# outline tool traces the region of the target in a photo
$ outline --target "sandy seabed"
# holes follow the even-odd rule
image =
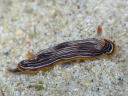
[[[127,96],[128,92],[128,0],[0,0],[0,96]],[[79,40],[89,38],[96,37],[97,25],[101,24],[103,28],[103,32],[102,37],[116,42],[117,47],[117,51],[115,56],[111,58],[101,58],[93,61],[77,62],[58,66],[53,69],[45,74],[41,72],[35,75],[21,74],[14,74],[6,71],[7,68],[15,68],[18,62],[26,58],[26,53],[29,51],[36,53],[39,51],[62,42],[73,40]]]

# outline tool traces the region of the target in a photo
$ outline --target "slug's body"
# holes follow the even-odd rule
[[[112,41],[105,39],[100,40],[95,38],[89,38],[91,39],[82,40],[78,40],[74,41],[66,42],[59,44],[58,45],[51,48],[46,49],[38,53],[34,59],[28,60],[24,60],[20,62],[15,70],[15,72],[32,73],[36,73],[41,70],[46,71],[52,68],[56,65],[71,61],[78,60],[90,60],[95,59],[100,56],[105,55],[112,56],[115,50],[115,45]]]

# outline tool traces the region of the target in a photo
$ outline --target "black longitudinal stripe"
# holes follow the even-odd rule
[[[77,58],[90,58],[89,55],[90,54],[85,54],[85,56],[83,55],[69,54],[71,55],[67,55],[67,57],[62,57],[58,58],[60,57],[56,58],[52,58],[54,59],[50,62],[47,62],[47,66],[44,62],[40,62],[40,64],[34,65],[29,66],[31,65],[28,66],[23,66],[25,67],[22,66],[23,69],[28,70],[37,70],[37,69],[49,66],[53,65],[60,61],[70,60],[68,59],[70,58],[71,59],[79,57]],[[98,53],[96,56],[100,55],[102,55]],[[95,56],[90,56],[93,57]],[[88,55],[88,56],[87,57],[87,55]],[[62,58],[63,58],[63,59],[62,60]]]
[[[60,57],[60,55],[55,57],[56,58],[52,58],[51,60],[46,62],[42,61],[37,63],[32,62],[25,64],[24,63],[24,68],[22,65],[22,68],[29,69],[29,67],[34,70],[39,68],[40,65],[40,68],[46,66],[52,65],[60,61],[64,60],[68,60],[70,58],[80,57],[87,58],[91,58],[97,56],[102,55],[102,52],[97,51],[99,52],[93,51],[91,52],[90,50],[89,54],[87,50],[86,52],[83,50],[78,52],[72,53],[72,52],[65,55],[61,55]]]
[[[44,57],[41,58],[38,58],[39,60],[27,60],[27,61],[24,61],[24,63],[27,63],[27,65],[30,65],[31,66],[32,64],[31,64],[32,62],[35,63],[35,64],[32,65],[38,64],[38,62],[40,63],[41,62],[47,63],[45,61],[47,61],[58,56],[62,56],[62,55],[65,55],[70,53],[71,54],[71,53],[74,53],[76,52],[79,51],[79,53],[78,53],[79,54],[79,53],[87,53],[90,52],[90,53],[92,52],[92,53],[96,53],[96,52],[99,53],[100,51],[96,50],[94,47],[88,47],[86,48],[86,45],[84,49],[82,48],[82,49],[78,49],[79,46],[73,46],[73,47],[65,48],[65,49],[58,51],[55,53],[53,52],[52,55],[50,54],[50,56],[47,54],[45,58],[45,55],[44,54],[46,54],[46,53],[43,54],[42,52],[42,54]],[[49,52],[48,52],[49,53]],[[47,55],[48,55],[48,56]],[[94,56],[94,55],[93,55]],[[42,60],[43,60],[43,61]],[[34,62],[35,61],[35,62]],[[24,65],[25,65],[25,64]]]
[[[70,52],[74,50],[76,51],[78,49],[79,46],[83,46],[83,48],[81,48],[82,49],[84,48],[84,50],[87,50],[90,49],[92,47],[94,48],[94,46],[95,44],[91,44],[88,41],[87,44],[86,44],[86,41],[85,40],[82,41],[82,40],[79,40],[80,42],[77,41],[77,43],[74,43],[72,44],[71,42],[69,47],[69,44],[68,45],[67,47],[56,50],[54,50],[54,47],[52,48],[52,50],[47,50],[48,52],[43,52],[39,54],[37,57],[39,59],[38,62],[40,62],[41,59],[40,58],[45,58],[47,60],[47,58],[44,57],[48,57],[49,58],[50,55],[50,58],[54,58],[55,55],[61,55],[62,53],[64,53],[64,52]],[[91,46],[91,45],[93,45],[93,46]],[[66,42],[69,43],[69,42]],[[80,43],[80,42],[82,42]],[[87,45],[85,46],[85,45]],[[55,46],[55,47],[57,47]],[[80,48],[79,49],[80,50]],[[97,42],[96,42],[97,43]],[[90,46],[89,45],[90,45]],[[55,48],[56,49],[56,48]],[[66,53],[65,54],[66,54]]]
[[[58,48],[58,50],[54,50],[54,46],[53,48],[49,48],[49,49],[43,52],[38,55],[37,54],[37,59],[38,59],[40,60],[35,60],[35,64],[36,63],[40,62],[44,62],[40,59],[42,58],[45,62],[46,61],[51,58],[55,58],[56,55],[62,55],[62,53],[66,54],[68,53],[64,53],[65,51],[69,53],[70,52],[77,51],[75,50],[79,50],[82,48],[80,47],[80,49],[76,48],[80,46],[82,46],[83,48],[81,49],[85,48],[83,49],[88,51],[88,49],[92,48],[90,49],[94,48],[94,45],[98,43],[96,41],[94,38],[95,41],[90,40],[91,42],[90,44],[89,40],[85,41],[86,40],[77,40],[76,42],[74,41],[70,42],[66,42],[68,43],[68,47],[65,46],[64,50],[62,46],[60,50]],[[29,62],[31,62],[30,63],[34,61],[34,60],[32,60],[28,61],[24,61],[24,63],[28,63],[29,65]],[[59,46],[61,45],[60,43]],[[65,42],[64,44],[66,44]],[[56,51],[56,53],[54,52]]]

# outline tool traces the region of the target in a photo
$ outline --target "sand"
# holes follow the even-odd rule
[[[128,36],[128,0],[0,0],[0,96],[127,96],[128,92]],[[26,59],[26,55],[28,51],[35,53],[39,52],[39,51],[63,42],[73,40],[80,40],[90,38],[97,38],[97,27],[100,23],[103,28],[103,32],[101,37],[111,40],[116,42],[117,47],[117,51],[115,55],[111,58],[100,58],[96,60],[91,61],[79,62],[73,62],[66,64],[58,66],[51,70],[45,74],[41,72],[35,75],[23,74],[14,74],[7,71],[8,68],[15,68],[20,61]]]

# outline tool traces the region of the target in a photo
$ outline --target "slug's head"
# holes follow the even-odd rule
[[[113,56],[113,55],[115,52],[116,47],[114,42],[113,42],[109,40],[105,39],[103,40],[99,40],[100,45],[102,45],[103,46],[102,51],[104,54],[111,56]]]

